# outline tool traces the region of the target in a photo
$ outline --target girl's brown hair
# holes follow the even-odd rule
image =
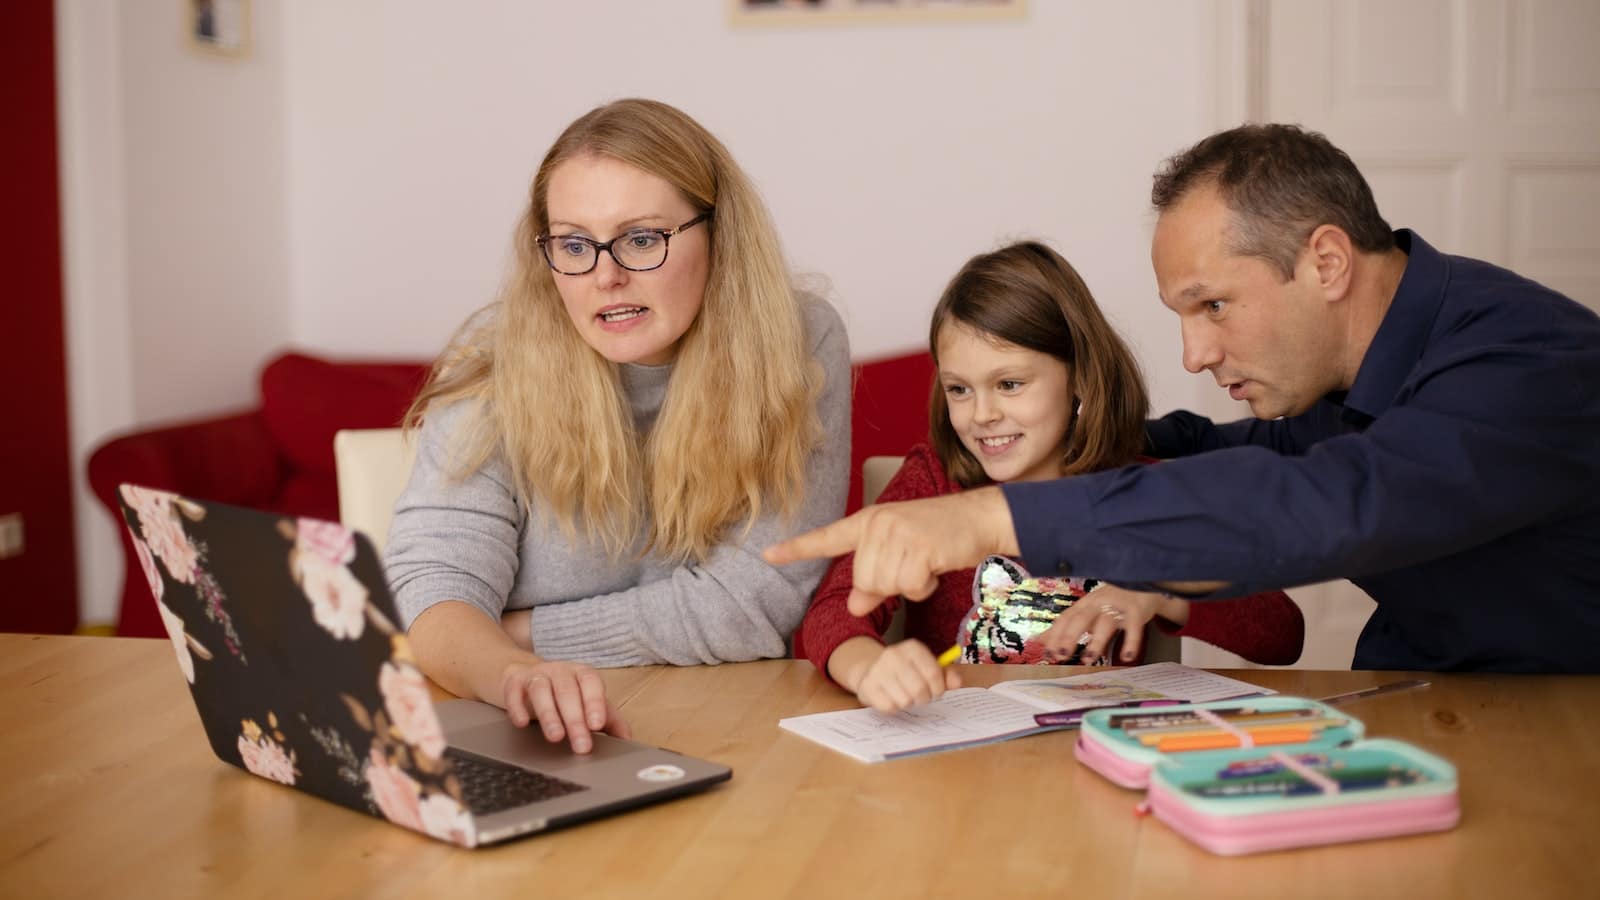
[[[986,337],[1056,357],[1067,365],[1079,410],[1070,421],[1062,463],[1062,476],[1095,472],[1133,462],[1144,446],[1144,426],[1149,399],[1135,357],[1107,320],[1076,270],[1055,251],[1038,242],[1025,241],[974,257],[953,277],[934,310],[928,338],[936,369],[941,331],[953,324],[968,327]],[[988,482],[981,464],[963,444],[952,426],[942,384],[936,379],[930,399],[930,440],[951,479],[967,488]]]

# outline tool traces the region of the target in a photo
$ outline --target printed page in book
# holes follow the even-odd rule
[[[1004,681],[989,689],[1045,711],[1075,710],[1161,700],[1201,702],[1275,693],[1266,688],[1174,662],[1163,662],[1141,666],[1052,679]]]

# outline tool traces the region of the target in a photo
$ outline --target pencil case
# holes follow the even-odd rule
[[[1074,752],[1079,760],[1120,786],[1149,789],[1140,811],[1148,811],[1188,839],[1214,853],[1230,855],[1451,829],[1460,819],[1456,769],[1447,761],[1412,745],[1390,739],[1364,739],[1363,723],[1317,701],[1290,697],[1272,697],[1246,701],[1222,701],[1162,708],[1159,712],[1134,713],[1110,708],[1087,713]]]

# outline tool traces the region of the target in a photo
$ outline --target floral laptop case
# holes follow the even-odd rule
[[[457,845],[474,846],[679,795],[729,778],[728,768],[644,745],[596,734],[596,752],[584,758],[546,742],[532,729],[515,729],[496,708],[464,700],[436,705],[397,617],[378,558],[369,540],[337,523],[271,514],[124,484],[119,489],[124,520],[212,748],[219,759],[259,776]],[[488,748],[482,753],[457,747],[440,714],[469,728]],[[522,764],[524,757],[553,763],[549,772]]]

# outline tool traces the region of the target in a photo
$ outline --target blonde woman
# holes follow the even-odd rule
[[[841,515],[848,481],[850,360],[842,322],[825,301],[795,292],[764,205],[721,143],[683,112],[657,101],[623,100],[595,109],[572,123],[544,156],[516,237],[517,264],[496,302],[467,322],[406,417],[419,449],[409,485],[397,502],[385,562],[419,665],[452,693],[498,704],[518,726],[537,720],[547,738],[587,753],[595,730],[627,735],[593,667],[666,663],[688,665],[782,656],[826,563],[780,569],[761,560],[761,548]]]

